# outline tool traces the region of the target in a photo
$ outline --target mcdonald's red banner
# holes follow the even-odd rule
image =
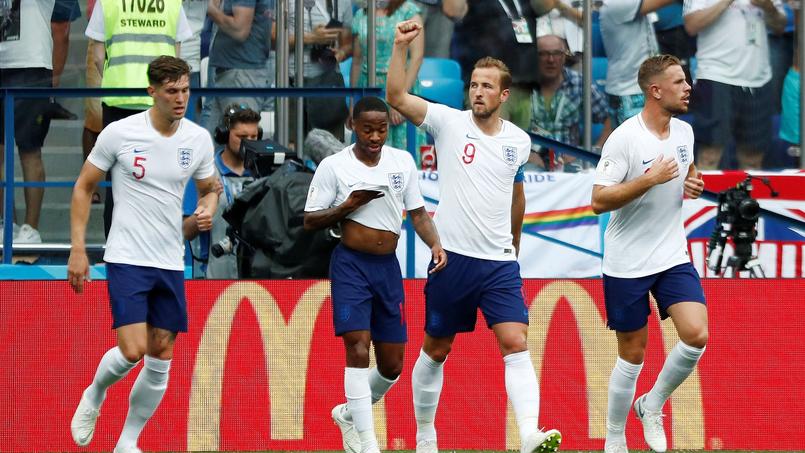
[[[328,281],[192,281],[187,283],[191,330],[178,338],[167,393],[139,441],[144,451],[289,450],[340,450],[340,433],[330,419],[330,408],[343,401],[344,346],[333,335]],[[800,384],[805,373],[803,279],[729,280],[704,280],[709,309],[710,338],[707,350],[695,373],[673,395],[664,409],[670,449],[805,450],[805,402]],[[70,438],[69,421],[84,388],[90,383],[101,355],[115,344],[104,281],[91,282],[83,295],[74,295],[64,281],[1,282],[0,329],[0,452],[79,451]],[[524,290],[530,309],[529,346],[541,387],[540,425],[563,431],[563,450],[601,450],[604,444],[607,384],[616,354],[614,334],[605,327],[601,280],[526,280]],[[445,383],[436,421],[441,449],[499,450],[519,447],[518,434],[505,393],[503,365],[493,337],[481,318],[475,333],[460,335],[446,364]],[[423,337],[424,305],[421,280],[406,281],[409,341],[403,375],[384,400],[375,405],[375,422],[381,449],[413,449],[416,441],[409,376]],[[109,390],[89,451],[111,451],[124,422],[128,395],[139,367]],[[653,315],[645,364],[638,383],[638,395],[648,391],[676,337],[670,320],[661,323]],[[626,432],[631,449],[646,449],[639,423],[630,415]]]

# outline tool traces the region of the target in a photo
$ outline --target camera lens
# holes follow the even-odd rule
[[[751,198],[740,200],[738,207],[738,212],[741,217],[747,220],[754,221],[759,217],[759,205],[757,201]]]

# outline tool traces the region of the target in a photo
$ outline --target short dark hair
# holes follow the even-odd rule
[[[474,69],[485,68],[494,68],[498,69],[500,75],[499,82],[502,90],[509,89],[512,82],[512,78],[510,70],[506,64],[502,61],[492,57],[488,56],[480,59],[474,64]]]
[[[357,120],[361,113],[368,111],[371,112],[381,112],[387,115],[389,114],[389,110],[387,104],[380,98],[373,96],[364,96],[354,105],[352,116],[353,120]]]
[[[231,104],[225,108],[225,112],[226,124],[229,129],[233,128],[237,124],[243,123],[250,124],[259,123],[261,118],[260,113],[253,110],[242,104]]]
[[[653,78],[658,75],[662,74],[668,67],[676,65],[682,66],[680,60],[675,56],[667,54],[663,54],[650,57],[641,64],[638,74],[638,83],[642,91],[645,93],[650,85]]]
[[[165,83],[178,81],[182,76],[190,74],[190,66],[182,59],[165,55],[162,55],[153,60],[148,66],[147,72],[149,84],[153,86],[160,85]]]

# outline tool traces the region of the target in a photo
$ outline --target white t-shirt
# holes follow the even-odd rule
[[[642,2],[638,0],[604,0],[600,13],[600,25],[603,42],[608,59],[608,65],[606,81],[606,92],[611,95],[622,96],[638,94],[642,93],[637,81],[639,67],[645,59],[658,53],[658,46],[651,21],[648,15],[644,16],[639,13]]]
[[[689,261],[686,237],[682,220],[682,209],[685,178],[689,167],[693,162],[694,135],[690,124],[671,118],[669,137],[662,141],[646,128],[641,113],[628,119],[613,132],[605,143],[596,172],[595,185],[610,186],[632,180],[646,173],[658,155],[676,159],[679,169],[679,176],[671,181],[653,187],[645,194],[613,212],[605,233],[603,271],[605,275],[622,278],[634,278],[654,274]]]
[[[185,12],[187,20],[192,32],[192,36],[181,42],[180,53],[180,57],[188,63],[191,68],[191,72],[196,72],[200,71],[201,48],[201,34],[206,16],[208,4],[208,0],[183,0],[183,8]]]
[[[352,2],[348,0],[315,0],[310,2],[311,6],[310,8],[305,7],[303,16],[304,32],[309,33],[319,25],[326,25],[331,21],[331,16],[327,9],[328,1],[332,2],[333,7],[337,6],[338,10],[337,20],[341,22],[346,30],[345,33],[350,33],[353,16]],[[313,77],[323,74],[322,68],[310,61],[310,44],[305,44],[303,59],[304,67],[303,71],[305,77]],[[296,1],[288,1],[288,33],[292,35],[295,31],[296,19],[295,11]],[[295,77],[295,47],[289,48],[289,73],[291,77]],[[335,15],[335,9],[333,9],[333,15]],[[274,58],[273,52],[271,57]]]
[[[20,9],[19,39],[0,42],[0,68],[8,69],[31,68],[41,68],[52,69],[52,51],[53,45],[50,25],[50,21],[55,2],[51,0],[25,0],[20,2]]]
[[[471,111],[459,111],[440,104],[428,103],[426,116],[421,126],[434,137],[439,171],[439,186],[440,198],[434,219],[443,247],[455,253],[482,259],[501,261],[516,261],[511,232],[511,212],[514,178],[520,166],[526,163],[530,154],[531,141],[526,133],[510,122],[502,120],[501,130],[494,136],[485,135],[474,123]]]
[[[213,146],[209,132],[187,119],[182,119],[178,129],[171,137],[163,137],[151,126],[150,109],[115,122],[104,128],[88,158],[89,162],[102,170],[111,172],[113,197],[115,201],[111,228],[106,245],[104,261],[173,270],[183,270],[182,202],[185,186],[190,178],[203,179],[214,175]]]
[[[756,88],[764,85],[772,78],[765,20],[765,14],[762,9],[752,5],[749,0],[735,0],[719,17],[697,34],[697,79],[711,80],[731,85]],[[683,15],[712,6],[717,0],[684,0]],[[783,14],[783,6],[780,0],[772,0],[775,7]]]
[[[101,42],[105,42],[105,26],[102,3],[101,1],[97,1],[92,14],[89,20],[85,34],[89,38]],[[178,43],[190,39],[193,35],[193,31],[188,21],[183,7],[180,9],[179,20],[177,24],[177,34],[175,39]]]
[[[383,192],[384,196],[373,200],[349,214],[347,218],[367,227],[400,234],[403,210],[409,211],[425,206],[418,182],[418,172],[412,156],[408,152],[387,146],[382,147],[380,160],[376,166],[370,167],[358,160],[353,151],[353,144],[341,151],[322,160],[317,168],[310,186],[305,207],[306,212],[318,211],[340,205],[347,199],[353,190],[375,190]]]

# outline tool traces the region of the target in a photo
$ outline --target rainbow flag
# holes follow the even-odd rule
[[[523,229],[527,231],[540,231],[555,230],[587,225],[596,225],[598,222],[598,217],[593,211],[590,205],[586,206],[541,212],[529,213],[524,214]]]

